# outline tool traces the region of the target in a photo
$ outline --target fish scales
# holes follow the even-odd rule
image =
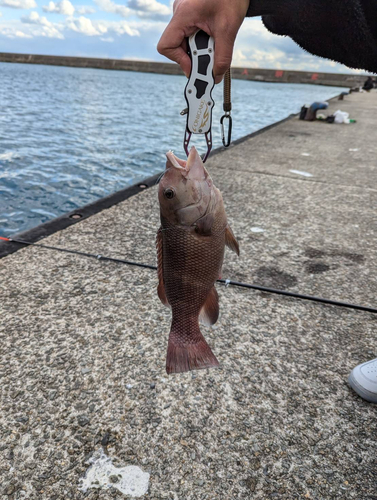
[[[185,341],[192,342],[186,325],[198,322],[199,314],[214,283],[219,277],[224,256],[225,238],[225,228],[222,220],[215,221],[212,235],[200,239],[187,231],[171,224],[167,220],[162,220],[163,236],[163,262],[165,291],[172,310],[175,329],[174,341],[179,342]]]

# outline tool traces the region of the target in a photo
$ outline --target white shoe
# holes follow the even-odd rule
[[[376,359],[366,362],[355,367],[350,374],[348,380],[349,385],[354,389],[356,393],[364,399],[368,401],[373,403],[377,403],[377,357]]]

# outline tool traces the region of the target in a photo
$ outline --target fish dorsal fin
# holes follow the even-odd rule
[[[207,214],[196,221],[195,226],[195,232],[200,235],[206,236],[210,236],[212,231],[212,227],[214,222],[214,216],[211,214]]]
[[[163,237],[162,228],[159,228],[156,238],[157,260],[157,266],[158,278],[159,282],[157,290],[158,296],[160,300],[165,306],[170,307],[169,303],[166,296],[163,277]]]
[[[201,323],[208,326],[212,325],[216,323],[219,315],[219,301],[217,292],[214,286],[213,286],[206,299],[205,303],[202,308],[200,312],[199,319]]]
[[[234,235],[232,230],[228,224],[225,231],[225,242],[226,246],[232,250],[237,253],[238,257],[240,255],[239,246],[239,245]]]

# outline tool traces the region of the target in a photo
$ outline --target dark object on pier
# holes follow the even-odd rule
[[[365,82],[362,88],[366,91],[369,91],[374,88],[374,83],[372,77],[369,76]]]
[[[299,118],[300,120],[304,120],[306,115],[309,108],[305,105],[301,107]]]

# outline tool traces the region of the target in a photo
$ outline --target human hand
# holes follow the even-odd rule
[[[216,83],[220,82],[231,63],[235,38],[248,10],[250,0],[175,0],[173,8],[173,17],[164,32],[158,44],[157,49],[159,53],[178,63],[188,78],[191,70],[191,60],[187,53],[187,45],[186,38],[201,29],[214,38],[215,46],[214,74]]]

